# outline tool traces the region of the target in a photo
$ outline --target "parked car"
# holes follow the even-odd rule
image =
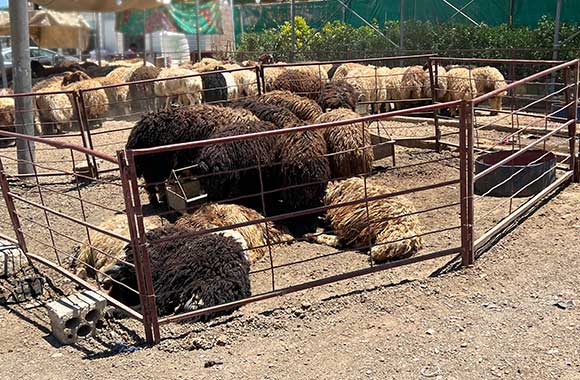
[[[31,60],[35,60],[45,65],[53,65],[65,59],[70,60],[78,60],[74,57],[59,55],[58,52],[52,50],[36,47],[30,47],[30,54]],[[3,48],[1,52],[4,59],[4,66],[7,70],[12,68],[12,53],[11,48]]]

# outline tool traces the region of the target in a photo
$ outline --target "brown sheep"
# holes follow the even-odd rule
[[[319,99],[321,87],[321,80],[310,71],[292,70],[287,70],[276,78],[273,84],[273,88],[276,90],[288,91],[293,93],[313,99]]]
[[[138,113],[144,111],[149,112],[155,110],[155,101],[154,82],[149,83],[139,84],[129,84],[129,97],[131,100],[131,106],[132,112]],[[136,69],[129,78],[128,82],[133,82],[157,78],[161,70],[154,66],[143,66]]]
[[[265,103],[277,105],[288,109],[294,113],[298,117],[302,120],[307,121],[312,120],[319,116],[322,112],[322,110],[318,104],[314,101],[300,96],[287,91],[271,91],[259,96],[257,100]]]
[[[371,136],[367,123],[360,122],[334,127],[324,129],[324,138],[327,144],[332,178],[343,178],[365,173],[369,173],[372,168],[372,163],[374,158],[371,143]],[[319,116],[314,122],[317,123],[324,123],[349,119],[360,118],[359,114],[351,110],[342,108],[330,111]]]
[[[101,84],[98,80],[90,79],[87,74],[81,71],[79,71],[69,74],[65,74],[62,84],[65,91],[88,90],[83,92],[83,98],[85,106],[86,115],[90,126],[101,126],[103,118],[107,116],[109,111],[109,106],[106,92],[102,89],[92,90],[101,87]],[[76,105],[71,96],[71,102],[76,110]],[[77,112],[74,112],[75,118],[77,120]]]
[[[203,206],[192,214],[183,216],[176,221],[176,226],[185,227],[194,231],[200,231],[214,228],[227,227],[237,224],[264,219],[264,217],[255,210],[243,206],[232,204],[221,204],[211,203]],[[268,253],[268,243],[271,245],[291,241],[292,236],[282,231],[276,227],[270,222],[239,227],[231,229],[240,233],[243,237],[247,245],[247,250],[245,253],[250,264],[252,265],[258,261]]]
[[[367,202],[363,202],[347,206],[330,208],[325,214],[337,238],[336,243],[357,249],[370,247],[371,258],[376,262],[383,262],[406,258],[415,255],[422,247],[417,217],[409,214],[415,213],[415,209],[407,199],[400,196]],[[385,195],[393,192],[394,190],[367,179],[366,188],[362,178],[355,177],[346,180],[330,183],[326,191],[325,204],[331,206],[353,201],[365,199],[365,192],[368,197]],[[318,237],[318,241],[329,242],[328,237]]]

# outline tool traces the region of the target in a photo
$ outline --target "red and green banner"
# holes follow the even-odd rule
[[[142,35],[144,31],[148,33],[165,30],[164,31],[178,32],[186,34],[196,34],[196,23],[199,22],[199,34],[223,34],[220,6],[220,0],[199,0],[199,15],[196,11],[196,7],[195,0],[182,0],[172,2],[171,4],[148,10],[134,10],[121,12],[117,13],[116,20],[116,30],[127,35]]]

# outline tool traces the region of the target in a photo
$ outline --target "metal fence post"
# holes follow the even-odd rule
[[[90,130],[83,97],[83,93],[75,89],[72,93],[74,107],[79,126],[82,142],[85,148],[93,150],[92,141],[89,130]],[[90,175],[91,177],[98,178],[98,169],[96,159],[93,155],[91,158],[88,154],[84,154],[89,167]]]
[[[17,240],[19,244],[20,248],[24,253],[28,252],[24,235],[22,231],[21,225],[16,210],[13,198],[10,194],[10,190],[7,178],[4,169],[2,160],[0,157],[0,186],[6,205]]]
[[[573,139],[577,138],[576,137],[576,128],[578,116],[578,108],[579,104],[578,100],[579,94],[580,70],[580,61],[577,61],[574,67],[574,73],[573,78],[575,82],[574,87],[574,96],[573,117],[575,121],[573,124],[574,129],[573,134]],[[578,163],[578,159],[580,159],[580,153],[576,156],[576,152],[574,148],[571,152],[571,155],[576,157],[576,163],[573,180],[576,182],[580,182],[580,169]],[[580,151],[580,143],[579,146]]]
[[[430,85],[432,97],[432,104],[436,104],[438,102],[437,98],[438,68],[438,62],[430,57],[428,58]],[[439,110],[434,108],[433,112],[434,126],[435,130],[436,148],[437,152],[441,152],[441,143],[440,145],[441,133],[439,123]],[[433,65],[435,65],[435,69],[434,71]]]
[[[461,226],[461,245],[462,265],[467,266],[474,263],[473,208],[473,142],[472,103],[463,101],[460,107],[460,129],[459,133],[460,161],[460,204]]]
[[[263,74],[261,74],[261,66],[256,66],[255,68],[256,78],[256,82],[258,95],[261,95],[265,92],[263,88],[262,89],[261,76],[262,78]]]
[[[120,175],[122,183],[132,249],[141,306],[141,310],[147,343],[158,343],[160,339],[159,327],[157,311],[152,283],[152,278],[149,260],[148,253],[145,247],[145,237],[138,188],[136,188],[136,180],[134,176],[134,160],[132,156],[123,151],[119,151],[117,155],[119,163]]]

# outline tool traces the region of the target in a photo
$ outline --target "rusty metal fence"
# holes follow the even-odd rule
[[[19,179],[16,169],[19,162],[15,151],[10,148],[0,149],[0,185],[6,206],[0,217],[1,236],[18,244],[30,258],[71,279],[74,283],[100,292],[115,306],[143,323],[147,342],[159,342],[163,324],[229,310],[249,303],[392,268],[458,254],[463,265],[473,264],[477,252],[493,241],[550,193],[578,177],[576,130],[579,62],[566,62],[500,62],[510,65],[545,65],[550,67],[527,78],[509,77],[506,85],[496,91],[470,99],[440,102],[432,97],[431,104],[345,120],[136,150],[124,150],[124,133],[132,126],[121,123],[127,114],[88,117],[85,101],[92,89],[66,93],[76,106],[70,111],[77,114],[79,133],[62,136],[33,137],[2,130],[0,135],[7,139],[19,139],[36,143],[37,161],[33,162],[34,176]],[[166,239],[149,240],[147,231],[168,224],[173,212],[148,208],[143,184],[136,175],[136,161],[147,156],[216,147],[226,148],[267,139],[288,141],[306,134],[335,130],[357,125],[363,137],[370,130],[370,141],[364,138],[354,151],[374,153],[374,163],[355,175],[337,177],[334,181],[360,178],[362,193],[340,202],[315,204],[293,209],[280,209],[275,200],[319,186],[327,187],[328,180],[287,183],[266,180],[288,163],[278,158],[265,163],[257,158],[240,167],[195,174],[195,179],[210,184],[212,178],[244,177],[244,193],[222,193],[210,201],[223,205],[253,200],[258,215],[245,221],[203,228]],[[244,247],[245,252],[261,250],[263,257],[250,265],[251,294],[229,302],[170,313],[159,309],[156,300],[167,295],[160,291],[154,256],[155,246],[173,239],[187,239],[250,226],[262,226],[266,237],[263,243]],[[418,228],[412,235],[378,241],[373,239],[337,247],[307,246],[311,239],[338,232],[329,225],[325,230],[274,241],[273,229],[301,218],[328,216],[329,212],[358,207],[365,211],[362,221],[366,228],[373,228],[392,220],[415,219]],[[475,194],[476,182],[494,176],[506,164],[517,161],[539,146],[555,155],[555,164],[538,172],[527,187],[553,174],[555,178],[542,191],[523,197],[524,187],[502,198],[493,195],[494,188]],[[385,262],[373,261],[372,250],[391,244],[410,242],[421,238],[422,247],[417,254]],[[431,92],[437,91],[437,64],[461,62],[458,58],[422,56],[389,58],[391,64],[407,59],[429,62]],[[124,282],[110,275],[98,260],[126,266],[134,272],[134,282]],[[473,169],[481,155],[506,151],[502,158],[476,174]],[[545,158],[544,153],[523,164],[493,186],[498,187]],[[508,107],[495,115],[486,115],[491,109],[482,105],[500,93]],[[396,214],[370,212],[377,204],[412,204]],[[352,154],[352,149],[311,156],[310,160],[331,160],[342,155]],[[255,69],[257,94],[266,87],[262,68]],[[137,300],[138,309],[111,292],[112,287]],[[120,124],[98,131],[90,126],[105,119]],[[459,120],[449,120],[439,114],[450,109],[458,109]],[[543,87],[533,97],[521,89],[527,86]],[[434,115],[430,123],[420,124],[415,117],[427,114]],[[149,110],[138,104],[139,110],[128,115],[135,118]],[[116,218],[121,227],[100,222]],[[147,80],[132,85],[151,85],[157,80]],[[315,272],[310,270],[315,264],[328,270]],[[89,169],[79,171],[79,161],[84,161]],[[104,239],[113,251],[103,248]],[[131,85],[109,85],[103,89]]]

